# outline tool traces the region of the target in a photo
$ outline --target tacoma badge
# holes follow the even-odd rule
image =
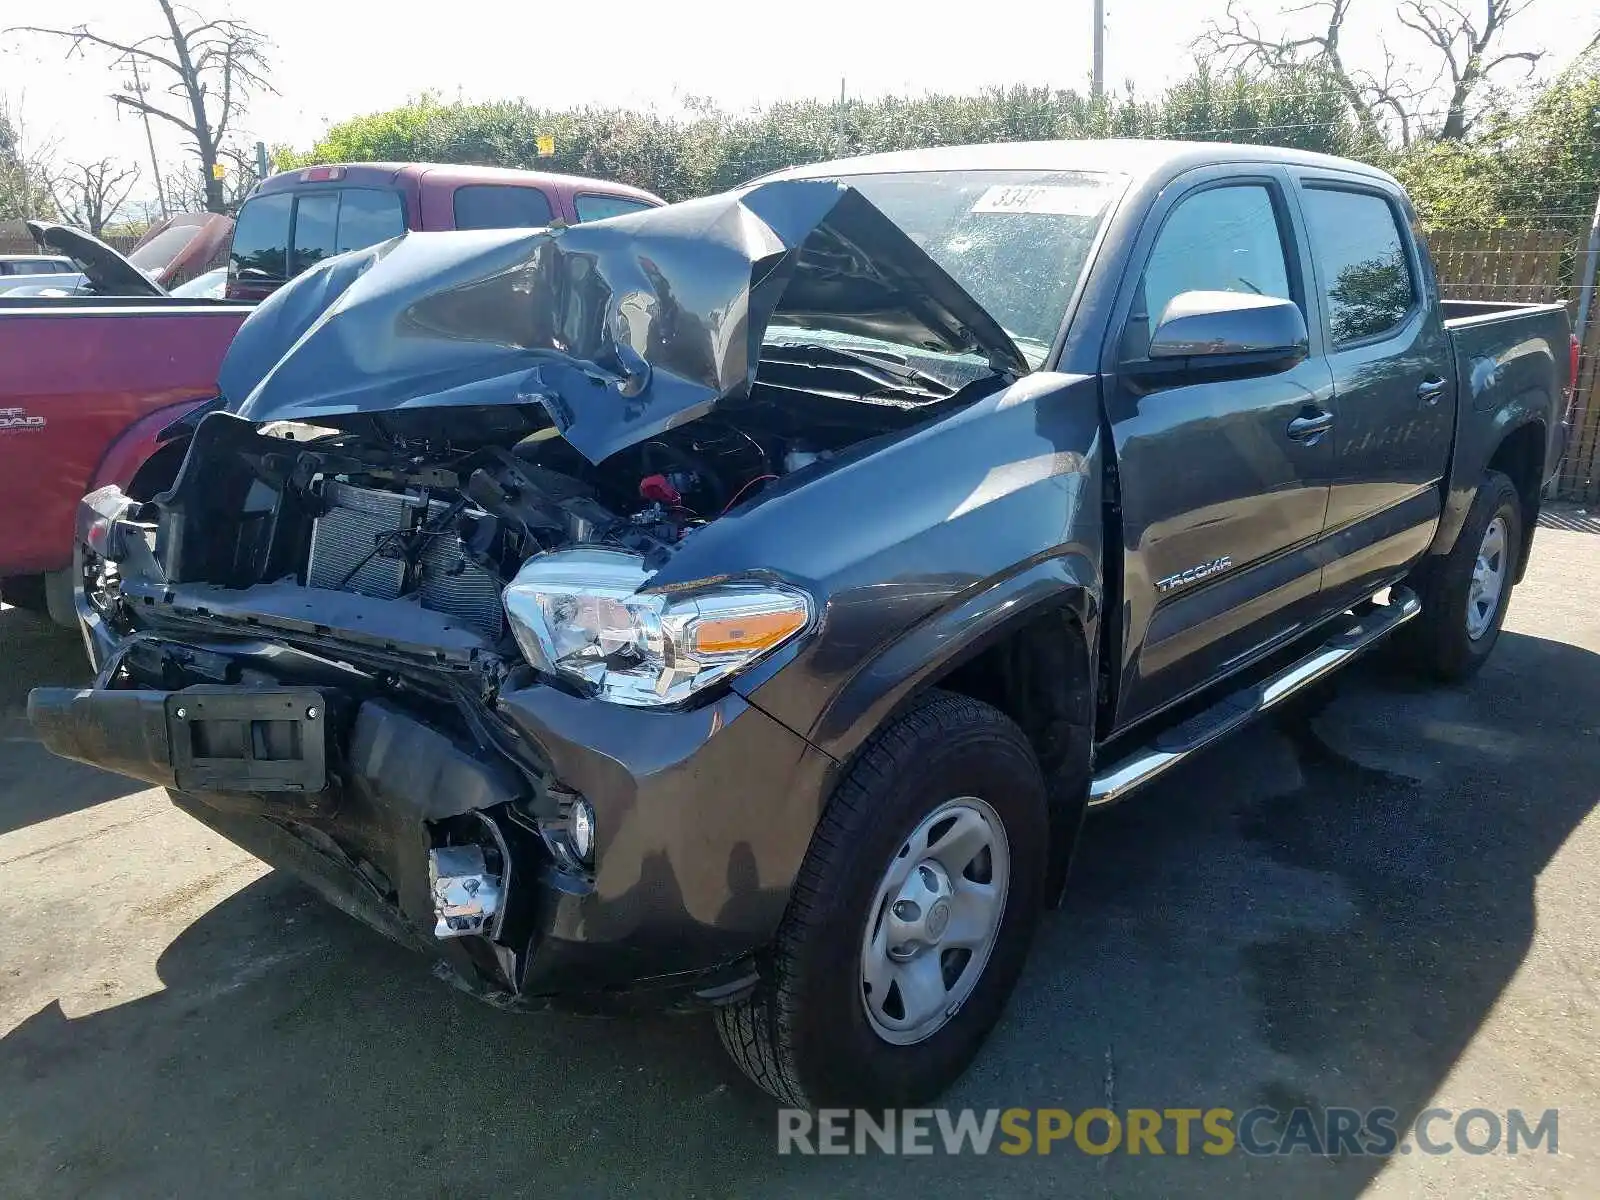
[[[1227,570],[1233,565],[1231,557],[1226,555],[1192,567],[1157,581],[1156,588],[1163,593],[1199,581]]]

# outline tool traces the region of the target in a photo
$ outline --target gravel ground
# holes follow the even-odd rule
[[[978,1063],[947,1100],[952,1107],[1393,1107],[1404,1124],[1424,1108],[1559,1110],[1559,1153],[1370,1157],[1129,1156],[779,1157],[773,1108],[725,1063],[708,1020],[595,1021],[498,1013],[440,984],[423,963],[352,922],[170,807],[159,792],[48,756],[31,738],[21,710],[27,686],[82,677],[81,647],[14,610],[0,610],[0,893],[14,904],[0,948],[0,1196],[336,1195],[1053,1196],[1600,1195],[1597,919],[1600,915],[1600,741],[1600,538],[1576,521],[1544,532],[1493,661],[1467,689],[1421,690],[1376,658],[1090,824],[1068,907],[1046,918],[1018,996]]]

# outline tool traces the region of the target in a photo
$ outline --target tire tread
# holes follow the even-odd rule
[[[1015,741],[1031,756],[1025,735],[1011,720],[992,706],[964,695],[933,689],[918,698],[906,712],[878,733],[863,748],[831,795],[797,878],[760,984],[750,996],[715,1010],[716,1026],[725,1049],[748,1078],[787,1106],[810,1108],[814,1106],[801,1080],[794,1053],[799,1014],[796,980],[802,941],[813,926],[827,918],[825,885],[845,839],[866,813],[875,795],[884,793],[896,776],[928,742],[984,727]]]

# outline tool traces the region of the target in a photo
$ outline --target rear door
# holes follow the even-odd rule
[[[1332,415],[1331,382],[1309,296],[1310,274],[1286,174],[1274,167],[1211,167],[1184,175],[1163,193],[1141,231],[1114,321],[1106,371],[1106,397],[1122,502],[1124,657],[1116,718],[1119,727],[1144,717],[1291,637],[1316,615],[1321,580],[1318,554],[1333,468],[1332,442],[1323,434],[1305,434],[1306,421],[1324,422]],[[1167,378],[1157,383],[1141,372],[1153,327],[1173,296],[1195,290],[1248,292],[1294,300],[1307,318],[1311,355],[1295,366],[1272,373]]]
[[[1300,169],[1295,172],[1320,300],[1337,412],[1332,441],[1336,461],[1329,498],[1327,561],[1323,581],[1328,607],[1337,608],[1397,578],[1429,544],[1441,510],[1441,480],[1449,458],[1456,404],[1454,373],[1434,286],[1419,251],[1402,195],[1375,179]]]

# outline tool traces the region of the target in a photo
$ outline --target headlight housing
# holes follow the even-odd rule
[[[638,592],[649,574],[641,557],[621,550],[585,547],[543,554],[527,561],[503,593],[504,608],[518,644],[531,666],[579,685],[586,693],[616,703],[640,706],[672,705],[744,669],[809,627],[813,613],[809,597],[797,589],[768,581],[728,582],[680,596]]]

